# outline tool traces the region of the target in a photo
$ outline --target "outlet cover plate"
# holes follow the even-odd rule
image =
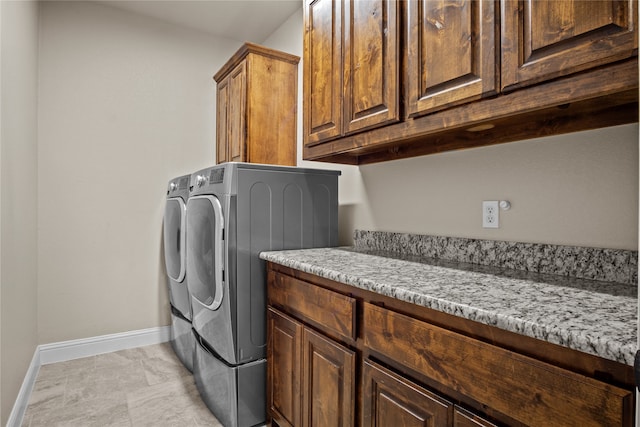
[[[499,228],[499,201],[483,201],[482,208],[482,218],[483,228]]]

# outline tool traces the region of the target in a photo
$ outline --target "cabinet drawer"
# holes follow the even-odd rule
[[[510,417],[527,425],[543,426],[547,425],[562,426],[632,425],[633,396],[632,392],[509,351],[432,325],[380,307],[364,303],[364,343],[370,349],[430,378],[450,389],[457,391]]]
[[[280,307],[299,318],[310,322],[327,332],[337,334],[355,340],[355,328],[356,300],[352,298],[285,275],[272,273],[273,275],[269,280],[268,298],[271,305]]]

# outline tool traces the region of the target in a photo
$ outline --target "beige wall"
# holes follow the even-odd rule
[[[38,6],[36,2],[2,0],[0,4],[0,38],[1,44],[0,95],[0,311],[0,423],[5,425],[37,345],[37,174],[37,72],[38,38]]]
[[[361,171],[375,229],[453,236],[628,249],[637,249],[638,195],[638,125],[622,126],[477,149],[449,153],[362,167]],[[512,209],[500,212],[500,229],[482,229],[481,204],[483,200],[506,200],[511,200]]]
[[[353,228],[528,242],[536,242],[629,249],[638,249],[638,124],[617,127],[421,157],[359,167],[328,165],[299,161],[299,165],[338,168],[344,172],[340,180],[340,237],[343,244],[351,243]],[[267,39],[263,44],[302,56],[302,13],[301,9]],[[512,209],[500,215],[500,229],[483,229],[481,219],[482,200],[505,200],[512,201]],[[298,150],[300,158],[302,150],[302,83],[299,85]],[[302,80],[302,63],[299,72]]]
[[[41,7],[39,105],[39,293],[39,343],[48,343],[166,325],[170,322],[161,243],[162,221],[168,179],[213,165],[215,133],[215,83],[211,77],[240,45],[238,41],[217,38],[90,2],[43,2]]]

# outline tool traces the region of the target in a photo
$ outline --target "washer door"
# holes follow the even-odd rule
[[[216,197],[208,195],[189,197],[187,213],[187,250],[189,254],[187,261],[187,269],[189,277],[189,288],[193,298],[210,310],[216,310],[221,305],[223,298],[223,230],[224,226],[221,204]]]
[[[182,198],[169,198],[166,203],[164,217],[164,251],[166,268],[168,276],[173,280],[177,282],[182,282],[185,276],[186,267],[185,263],[186,223],[186,206]]]

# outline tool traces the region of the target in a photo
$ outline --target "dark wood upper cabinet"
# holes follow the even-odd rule
[[[242,62],[233,70],[227,78],[229,79],[229,97],[226,103],[228,107],[227,119],[228,121],[227,130],[228,160],[234,162],[243,161],[246,157],[246,133],[245,123],[247,103],[247,69],[246,62]]]
[[[394,0],[344,0],[344,20],[345,24],[343,50],[344,78],[345,89],[344,94],[344,133],[349,133],[397,121],[399,120],[399,67],[398,2]]]
[[[296,165],[297,161],[296,123],[297,107],[297,67],[299,57],[246,42],[221,69],[214,77],[217,84],[217,97],[216,144],[217,164],[229,161],[287,165]]]
[[[630,57],[635,54],[638,46],[637,31],[637,2],[633,0],[562,0],[501,0],[502,89],[512,89],[584,70]]]
[[[339,136],[343,133],[342,120],[342,7],[341,1],[323,0],[306,0],[304,10],[304,20],[305,24],[304,35],[303,87],[304,133],[305,143],[311,144]]]
[[[305,21],[304,46],[304,159],[349,164],[365,164],[435,153],[638,122],[637,0],[422,0],[400,1],[368,0],[306,0],[304,6]]]
[[[459,1],[441,0],[421,0],[407,2],[405,8],[405,43],[404,48],[406,117],[416,116],[495,94],[497,89],[498,73],[496,69],[496,48],[498,23],[495,19],[495,2],[491,0],[463,0]]]
[[[363,1],[341,0],[306,0],[304,9],[305,21],[304,44],[304,134],[305,144],[310,145],[399,120],[399,50],[398,2],[394,0],[371,0]]]
[[[228,128],[229,106],[229,78],[225,78],[217,84],[217,96],[216,107],[217,111],[216,126],[216,159],[218,164],[229,161],[228,153],[229,143]]]

